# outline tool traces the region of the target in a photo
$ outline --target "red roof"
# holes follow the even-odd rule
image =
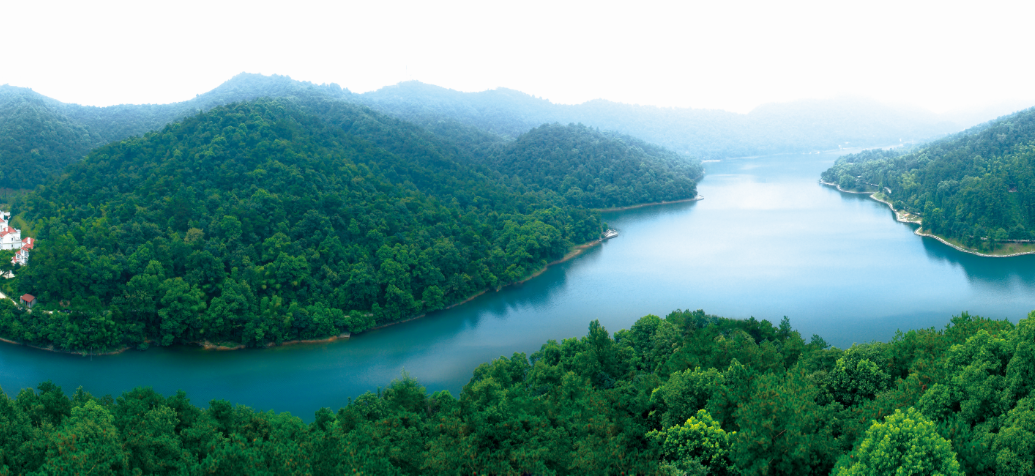
[[[34,241],[30,236],[22,240],[23,245],[22,248],[25,249],[32,249],[34,245]]]
[[[29,303],[33,302],[35,299],[34,295],[29,294],[25,294],[19,299],[24,302]]]

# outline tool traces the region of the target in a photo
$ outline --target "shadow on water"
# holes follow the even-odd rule
[[[620,226],[621,222],[640,221],[670,216],[682,215],[691,209],[696,207],[701,201],[692,201],[690,202],[684,202],[645,207],[616,212],[606,212],[601,214],[602,220],[612,226]]]
[[[914,233],[918,226],[914,224],[898,222],[901,227],[907,230],[919,240],[927,257],[935,262],[947,264],[963,271],[969,281],[973,284],[989,290],[1008,291],[1016,286],[1021,286],[1029,292],[1035,291],[1035,255],[1029,255],[1005,258],[984,257],[960,251],[933,238],[920,236]],[[843,202],[852,203],[869,202],[882,209],[891,220],[895,220],[895,212],[885,204],[873,200],[869,195],[849,193],[837,191]],[[831,187],[823,186],[829,190],[836,191]]]
[[[1028,255],[1005,258],[984,257],[959,251],[932,238],[926,237],[917,237],[922,239],[923,248],[929,258],[961,268],[972,283],[986,287],[1006,291],[1019,284],[1030,291],[1035,290],[1035,255]],[[915,225],[910,228],[915,229]]]

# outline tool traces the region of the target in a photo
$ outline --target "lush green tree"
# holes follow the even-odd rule
[[[688,369],[671,375],[668,381],[652,393],[652,403],[664,410],[662,424],[665,428],[677,425],[692,417],[705,407],[717,389],[723,382],[723,377],[721,373],[713,368],[703,371],[699,367],[692,370]]]
[[[128,458],[122,448],[117,428],[113,425],[113,417],[106,408],[91,400],[80,406],[72,408],[70,416],[56,432],[51,434],[47,452],[47,461],[40,469],[43,474],[68,475],[86,474],[109,475],[123,474],[129,466]]]
[[[819,404],[820,390],[800,372],[790,372],[783,376],[771,373],[760,376],[753,384],[754,389],[750,397],[734,413],[738,429],[733,439],[732,460],[742,474],[783,474],[787,475],[828,474],[836,461],[838,449],[833,433],[833,409]]]
[[[868,347],[853,347],[837,360],[834,367],[828,375],[828,386],[833,397],[838,401],[846,405],[855,405],[872,399],[880,392],[889,388],[891,381],[890,376],[886,370],[887,364],[886,359]],[[875,362],[870,357],[874,358]]]
[[[231,473],[236,474],[452,474],[827,474],[831,472],[877,474],[1030,474],[1035,428],[1032,398],[1019,383],[1032,316],[1014,325],[962,313],[945,328],[908,331],[885,344],[876,343],[841,351],[815,338],[807,345],[785,320],[777,327],[765,321],[726,319],[699,311],[675,311],[663,318],[648,316],[613,336],[595,321],[583,337],[548,342],[530,356],[519,353],[480,365],[457,397],[443,391],[432,393],[405,374],[385,387],[350,400],[336,412],[321,408],[308,425],[295,416],[257,411],[222,400],[209,401],[207,408],[195,407],[182,392],[167,398],[144,387],[113,397],[96,398],[79,389],[70,397],[50,381],[19,392],[15,399],[0,394],[0,473],[27,474],[73,471],[86,465],[94,472],[157,474]],[[365,319],[360,314],[336,315],[327,307],[265,304],[275,318],[261,324],[266,331],[299,320]],[[847,392],[860,399],[846,406],[832,389],[863,388],[874,372],[871,363],[895,380],[879,393]],[[224,295],[221,314],[232,320],[234,296]],[[831,386],[831,375],[841,373],[853,385]],[[724,368],[706,364],[669,370],[692,361],[722,363]]]
[[[950,442],[941,437],[937,432],[933,423],[913,408],[909,408],[904,412],[897,410],[882,422],[875,422],[852,453],[840,461],[835,473],[849,475],[872,475],[897,474],[904,475],[963,475]]]
[[[679,471],[689,474],[707,474],[720,475],[737,473],[729,459],[730,437],[708,413],[702,409],[686,420],[683,424],[672,426],[660,431],[652,431],[647,436],[659,445],[666,461]]]

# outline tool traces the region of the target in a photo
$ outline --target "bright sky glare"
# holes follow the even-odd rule
[[[0,83],[28,87],[61,101],[100,106],[124,103],[165,103],[185,100],[207,91],[240,72],[280,74],[318,83],[334,82],[360,93],[411,79],[467,92],[505,86],[561,103],[580,103],[597,97],[627,103],[747,111],[762,103],[847,94],[865,95],[887,102],[917,105],[938,112],[1014,100],[1035,99],[1035,73],[1029,23],[1035,16],[1035,2],[860,1],[856,2],[691,1],[637,2],[577,1],[356,1],[228,2],[183,0],[174,2],[106,1],[3,1],[0,5]]]

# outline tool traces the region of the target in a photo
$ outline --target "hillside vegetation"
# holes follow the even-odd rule
[[[94,148],[116,141],[158,130],[176,120],[222,105],[264,97],[342,97],[348,93],[336,85],[317,86],[280,76],[239,75],[214,89],[191,100],[169,104],[119,105],[107,107],[97,107],[68,104],[48,98],[29,89],[0,85],[0,187],[21,188],[33,188],[60,172],[67,165],[82,159]]]
[[[954,240],[970,248],[990,251],[1010,240],[1035,240],[1035,109],[1029,109],[974,128],[949,138],[934,142],[907,153],[870,151],[840,158],[832,168],[823,173],[823,180],[853,187],[866,184],[876,185],[896,208],[921,216],[924,230]]]
[[[335,101],[362,105],[449,136],[463,131],[467,149],[480,142],[510,141],[544,124],[581,124],[660,145],[679,153],[700,158],[714,158],[833,149],[839,146],[881,145],[926,138],[959,130],[960,126],[929,113],[893,107],[865,99],[843,98],[763,105],[746,115],[717,110],[639,106],[596,100],[577,105],[560,105],[516,91],[501,88],[477,93],[464,93],[417,82],[409,82],[358,95],[334,84],[318,85],[275,75],[269,76],[241,73],[214,89],[189,100],[170,104],[123,105],[96,107],[62,103],[24,88],[0,85],[0,187],[33,188],[101,145],[158,130],[172,122],[217,106],[264,97]]]
[[[686,199],[696,197],[696,180],[704,173],[698,161],[692,162],[672,152],[631,138],[602,133],[582,125],[554,125],[541,126],[521,135],[514,141],[491,153],[485,162],[492,168],[505,175],[517,177],[524,183],[547,189],[564,196],[569,205],[593,208],[612,208],[652,202]]]
[[[430,393],[406,375],[383,389],[344,403],[339,410],[320,409],[308,425],[293,415],[257,411],[216,399],[199,409],[182,393],[167,397],[143,387],[114,398],[98,398],[80,390],[70,397],[49,382],[11,397],[0,394],[0,468],[12,474],[75,472],[97,474],[696,474],[741,475],[968,474],[1031,474],[1035,423],[1035,352],[1035,313],[1017,324],[962,314],[941,330],[925,329],[899,334],[892,342],[831,349],[816,335],[807,343],[785,320],[776,326],[766,321],[725,319],[696,311],[676,311],[663,318],[648,316],[612,336],[595,321],[585,337],[548,342],[530,356],[518,352],[480,365],[457,397],[445,391]]]
[[[0,319],[0,335],[28,343],[77,350],[99,350],[150,342],[161,345],[205,341],[256,345],[354,332],[459,302],[478,292],[519,280],[565,254],[573,245],[598,238],[601,229],[598,217],[585,209],[567,206],[557,194],[512,188],[465,165],[440,150],[437,138],[417,127],[345,103],[262,101],[219,108],[168,126],[159,132],[102,147],[24,199],[24,215],[39,232],[30,265],[18,271],[15,286],[56,310],[61,302],[73,310],[42,321],[38,314],[7,310]]]

